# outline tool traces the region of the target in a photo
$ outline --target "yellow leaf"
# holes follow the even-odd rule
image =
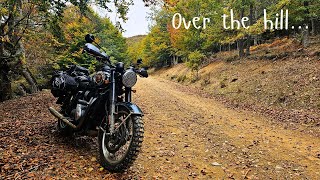
[[[93,162],[97,161],[96,160],[96,158],[94,157],[90,160]]]
[[[93,168],[91,167],[86,171],[91,172],[93,171]]]

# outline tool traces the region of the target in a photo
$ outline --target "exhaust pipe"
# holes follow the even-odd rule
[[[74,129],[77,129],[77,126],[76,126],[69,121],[67,117],[65,117],[60,113],[53,108],[51,107],[49,107],[49,110],[51,114],[60,120],[61,120]]]

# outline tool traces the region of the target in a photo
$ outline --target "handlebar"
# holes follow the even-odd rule
[[[135,72],[141,76],[142,77],[147,78],[148,77],[148,73],[146,69],[144,68],[140,68],[142,69],[135,69]]]
[[[96,57],[98,61],[99,60],[103,60],[102,61],[106,60],[111,67],[114,68],[116,67],[111,64],[109,56],[105,53],[100,51],[100,49],[95,46],[94,45],[90,43],[86,43],[84,48],[83,52],[86,52]],[[138,69],[133,66],[130,67],[138,74],[143,77],[148,77],[148,74],[145,68]],[[123,69],[123,63],[122,66],[120,69]]]

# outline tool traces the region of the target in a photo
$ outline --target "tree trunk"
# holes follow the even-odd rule
[[[311,35],[314,36],[315,36],[315,25],[314,18],[311,18]]]
[[[7,100],[11,98],[12,93],[11,82],[8,76],[9,72],[9,67],[8,69],[7,65],[1,65],[0,68],[0,100],[1,102]]]
[[[1,39],[0,37],[0,102],[7,100],[11,98],[12,90],[11,85],[11,81],[9,77],[9,70],[8,59],[10,55],[6,48],[7,44],[7,42],[4,42],[2,37]],[[4,35],[4,29],[0,29],[2,35],[3,33]]]
[[[245,56],[249,56],[250,54],[251,38],[251,37],[252,36],[248,35],[246,43],[246,52]]]
[[[173,65],[172,63],[173,66],[177,64],[177,56],[175,55],[173,55]]]
[[[246,46],[246,54],[244,55],[249,56],[250,54],[251,38],[251,37],[250,33],[247,37]],[[253,6],[254,5],[250,4],[250,9],[249,20],[249,24],[250,26],[253,25]]]
[[[239,39],[238,43],[239,53],[239,57],[242,58],[243,58],[245,54],[244,51],[244,39]]]
[[[254,37],[253,35],[254,45],[254,46],[258,45],[258,38],[256,34]]]
[[[178,59],[180,59],[176,56],[174,56],[174,65],[177,65],[178,63]]]
[[[19,89],[20,95],[25,96],[27,95],[27,92],[25,86],[22,84],[21,84],[17,87],[18,91]]]
[[[305,28],[306,26],[305,24],[302,31],[302,42],[301,43],[304,47],[308,47],[309,45],[309,30]]]
[[[7,33],[7,41],[3,41],[3,38],[0,39],[0,59],[1,57],[0,66],[0,101],[6,100],[11,98],[12,91],[11,86],[11,81],[9,75],[10,70],[15,71],[15,73],[19,73],[23,64],[25,56],[24,48],[21,41],[21,36],[24,32],[22,30],[22,21],[18,21],[22,18],[22,0],[18,0],[14,1],[9,1],[8,5],[9,13],[7,23],[2,25],[0,31],[2,35]]]
[[[27,81],[30,86],[30,91],[31,93],[35,93],[38,92],[38,88],[37,83],[35,79],[31,73],[28,68],[24,68],[22,71],[22,73],[24,77]]]
[[[305,20],[305,22],[302,29],[302,44],[304,47],[308,47],[309,45],[309,28],[306,28],[306,27],[308,24],[309,23],[308,20]],[[307,0],[304,1],[304,6],[306,10],[305,9],[305,14],[309,15],[310,13],[308,9],[309,3]]]
[[[239,57],[242,58],[243,58],[245,54],[244,51],[244,40],[242,37],[240,40],[239,38],[238,44],[239,42],[238,46],[239,44]],[[244,10],[242,7],[240,15],[240,19],[242,19],[244,15]]]

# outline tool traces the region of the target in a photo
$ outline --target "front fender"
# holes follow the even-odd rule
[[[118,107],[123,107],[127,109],[127,110],[131,112],[131,114],[135,115],[139,115],[143,116],[144,115],[142,111],[136,104],[129,102],[120,102],[115,105]]]

